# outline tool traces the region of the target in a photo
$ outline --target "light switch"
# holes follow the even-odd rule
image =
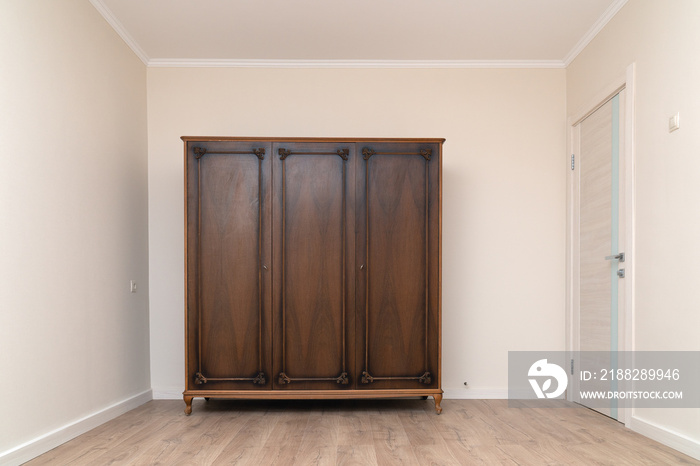
[[[135,293],[137,289],[136,285],[136,281],[135,280],[131,280],[130,283],[130,289],[131,293]]]
[[[676,114],[670,117],[669,120],[669,133],[679,129],[680,122],[679,121],[679,113],[676,113]]]

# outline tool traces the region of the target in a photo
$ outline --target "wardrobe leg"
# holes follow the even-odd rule
[[[435,402],[435,406],[436,414],[441,414],[442,410],[441,406],[440,406],[443,396],[442,394],[434,394],[433,397]]]
[[[191,396],[184,396],[183,398],[186,405],[185,411],[184,411],[186,415],[190,415],[192,411],[192,403],[193,397]]]

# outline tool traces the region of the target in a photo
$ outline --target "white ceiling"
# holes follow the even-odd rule
[[[318,63],[325,61],[356,63],[388,63],[441,64],[445,66],[524,66],[557,67],[566,65],[628,0],[89,0],[142,59],[149,65],[212,65],[264,63]]]

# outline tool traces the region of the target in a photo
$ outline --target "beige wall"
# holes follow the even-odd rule
[[[507,387],[507,350],[564,349],[565,155],[565,70],[450,70],[290,69],[152,68],[148,70],[149,144],[149,211],[151,295],[151,365],[155,396],[179,396],[183,388],[183,184],[182,135],[283,136],[446,137],[444,151],[443,294],[443,384],[448,396],[505,396]]]
[[[700,3],[696,0],[630,0],[567,69],[567,109],[569,114],[575,113],[593,99],[598,92],[624,73],[630,63],[636,63],[636,255],[636,292],[635,349],[640,350],[700,350],[700,241],[700,181],[700,61],[697,54],[700,49]],[[694,409],[636,411],[635,418],[688,437],[695,442],[700,441],[700,410]],[[668,134],[668,117],[680,111],[681,129]]]
[[[2,407],[0,411],[0,463],[8,461],[3,452],[149,389],[147,195],[146,72],[145,67],[86,0],[47,1],[3,0],[0,5],[0,145],[3,154],[0,176],[0,360]],[[129,280],[134,278],[140,286],[139,293],[129,294]]]
[[[700,49],[700,3],[695,0],[631,0],[566,70],[373,70],[147,69],[84,0],[45,1],[5,0],[0,7],[0,127],[4,166],[0,173],[0,304],[0,371],[6,375],[0,431],[0,453],[149,389],[149,253],[150,257],[150,372],[155,392],[176,397],[183,388],[183,230],[182,135],[444,137],[443,312],[444,386],[448,396],[506,396],[507,350],[564,349],[565,116],[576,112],[634,62],[637,66],[636,125],[637,239],[636,348],[642,350],[699,350],[700,219],[694,201],[700,198],[700,132],[700,61],[694,59]],[[637,411],[634,418],[699,442],[700,410]],[[681,113],[681,129],[669,135],[666,120],[677,111]],[[128,280],[137,279],[140,291],[129,294]]]

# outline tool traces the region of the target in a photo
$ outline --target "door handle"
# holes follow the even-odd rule
[[[625,260],[625,254],[626,253],[622,252],[616,255],[607,256],[606,255],[605,260],[619,260],[619,262],[624,262]]]

